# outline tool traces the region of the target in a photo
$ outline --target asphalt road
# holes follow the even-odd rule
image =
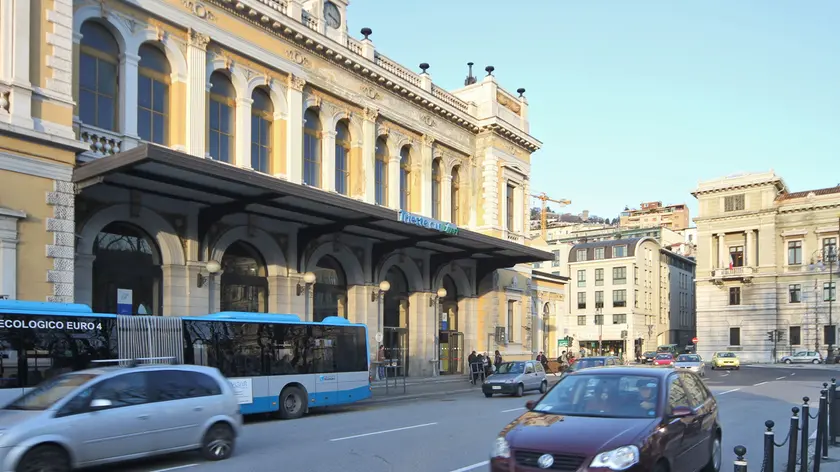
[[[183,454],[158,460],[108,469],[128,472],[213,471],[261,472],[269,470],[296,472],[463,472],[471,470],[487,470],[486,462],[492,441],[504,426],[524,412],[524,401],[540,396],[536,393],[520,398],[495,397],[488,399],[476,390],[468,393],[460,392],[444,397],[430,397],[401,402],[362,404],[311,415],[295,421],[251,421],[245,429],[233,458],[219,463],[205,463],[195,454]],[[786,437],[792,406],[801,406],[803,395],[811,397],[816,405],[821,385],[840,373],[835,368],[771,367],[744,367],[737,371],[722,372],[707,370],[706,383],[718,398],[724,434],[724,470],[729,470],[734,459],[733,448],[739,444],[746,446],[751,469],[761,464],[764,424],[765,420],[773,420],[780,428],[776,439],[779,443]],[[777,459],[777,469],[781,471],[782,461]],[[783,449],[778,449],[777,457],[784,456]]]

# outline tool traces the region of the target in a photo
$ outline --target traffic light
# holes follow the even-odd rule
[[[775,341],[775,331],[769,331],[767,332],[769,341]]]

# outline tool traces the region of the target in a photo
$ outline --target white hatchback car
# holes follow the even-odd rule
[[[230,457],[242,426],[242,419],[236,397],[230,384],[217,369],[200,366],[178,365],[146,365],[135,367],[105,367],[69,373],[48,380],[0,410],[0,472],[68,471],[81,467],[106,464],[189,450],[198,449],[207,460],[221,460]]]

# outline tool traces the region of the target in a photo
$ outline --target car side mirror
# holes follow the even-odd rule
[[[693,412],[691,408],[686,406],[678,406],[673,408],[670,414],[670,417],[675,418],[680,418],[690,416]]]
[[[530,400],[526,402],[525,407],[527,410],[532,411],[535,407],[537,402],[534,400]]]
[[[113,404],[110,400],[104,399],[93,399],[90,404],[90,408],[94,410],[102,409],[111,407]]]

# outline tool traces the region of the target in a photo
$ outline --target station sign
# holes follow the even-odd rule
[[[455,235],[459,234],[459,229],[455,224],[445,222],[400,210],[398,213],[398,221],[428,229],[436,230],[446,234]]]

